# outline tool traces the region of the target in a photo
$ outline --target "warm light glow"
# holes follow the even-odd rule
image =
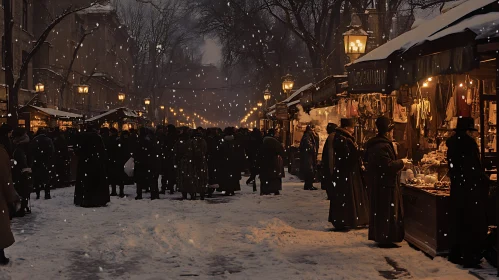
[[[44,86],[42,83],[39,83],[35,85],[35,89],[36,93],[43,93],[45,91]]]
[[[461,83],[460,82],[459,87],[463,87],[463,83]]]
[[[146,105],[150,105],[151,103],[151,102],[150,98],[145,98],[144,101],[145,106]]]
[[[429,82],[433,81],[432,80],[432,77],[430,77],[426,80]]]
[[[125,95],[124,93],[119,93],[118,96],[118,100],[120,101],[124,101],[126,96]]]
[[[253,111],[257,111],[257,109],[259,108],[255,107],[254,106]]]
[[[170,108],[170,112],[172,112],[173,114],[174,110],[173,108],[172,108]]]
[[[179,112],[183,112],[184,111],[181,107],[179,110]]]
[[[355,28],[348,31],[343,34],[344,40],[345,53],[348,54],[364,54],[366,50],[366,45],[368,36],[366,32],[364,30],[357,28]]]
[[[428,87],[429,84],[426,82],[424,82],[423,85],[424,88]]]
[[[284,92],[288,92],[292,90],[294,86],[294,81],[293,77],[289,74],[287,74],[283,79],[282,88]]]
[[[163,106],[162,104],[160,107],[161,110],[164,110],[165,108],[164,104]]]
[[[83,94],[88,94],[89,90],[89,89],[88,85],[79,85],[78,88],[78,93]]]
[[[266,101],[270,100],[271,96],[270,90],[268,89],[266,89],[264,93],[264,98]]]
[[[470,84],[473,84],[473,81],[470,80]]]
[[[263,105],[263,104],[260,100],[257,104],[258,107],[262,107]]]

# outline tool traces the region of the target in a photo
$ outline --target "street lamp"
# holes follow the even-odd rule
[[[150,98],[146,98],[144,99],[144,103],[146,106],[150,105],[151,102]]]
[[[267,88],[264,93],[265,106],[268,107],[268,101],[270,100],[271,96],[270,90]]]
[[[118,96],[118,100],[122,102],[125,100],[126,95],[123,93],[119,93]]]
[[[257,111],[258,109],[259,108],[255,107],[254,106],[253,111]]]
[[[282,84],[282,88],[288,98],[289,96],[289,94],[292,90],[294,86],[294,79],[292,75],[288,74],[282,78],[283,80]]]
[[[350,58],[350,62],[353,62],[366,52],[366,46],[368,35],[366,31],[361,28],[361,24],[360,20],[356,14],[353,14],[349,28],[351,28],[343,34],[344,42],[345,54]]]
[[[183,113],[181,112],[185,111],[181,108],[179,110],[179,112]]]
[[[262,107],[263,105],[263,104],[260,100],[257,104],[258,107]]]
[[[35,85],[35,92],[38,93],[43,93],[45,90],[44,85],[41,83],[39,83]]]
[[[81,94],[88,94],[89,92],[89,86],[87,85],[79,85],[78,88],[78,93]]]

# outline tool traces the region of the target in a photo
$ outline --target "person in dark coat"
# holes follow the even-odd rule
[[[369,223],[369,206],[368,193],[362,175],[362,159],[353,135],[355,128],[355,123],[354,119],[341,119],[341,127],[336,129],[336,133],[333,141],[334,157],[333,187],[330,193],[330,203],[329,220],[337,230],[342,230],[365,226]]]
[[[11,230],[9,209],[17,209],[20,200],[13,186],[11,174],[11,169],[10,158],[2,143],[0,146],[0,265],[6,265],[9,263],[9,259],[5,255],[4,249],[10,247],[15,241],[14,236]],[[14,207],[11,205],[17,205]]]
[[[283,159],[285,154],[284,148],[280,142],[275,137],[275,129],[270,129],[267,136],[263,137],[263,142],[258,151],[259,151],[258,156],[259,162],[258,162],[261,185],[260,195],[268,195],[272,193],[276,195],[279,195],[282,188],[282,178],[285,176]]]
[[[200,194],[201,200],[204,200],[208,181],[207,144],[199,130],[188,132],[183,133],[184,137],[179,141],[177,142],[175,150],[178,158],[178,175],[177,182],[179,191],[182,193],[183,199],[187,199],[187,194],[190,194],[191,200],[195,200],[198,193]],[[186,136],[192,134],[190,137]]]
[[[366,144],[367,174],[367,184],[370,191],[370,208],[369,231],[369,240],[375,241],[381,247],[394,247],[393,243],[403,242],[404,236],[404,230],[403,219],[404,217],[402,191],[400,187],[399,176],[406,160],[397,160],[395,151],[390,133],[394,127],[389,119],[385,117],[379,117],[376,122],[378,132],[377,136],[369,140]]]
[[[244,152],[241,149],[234,137],[235,133],[235,129],[232,127],[227,127],[224,132],[225,135],[222,141],[220,149],[221,156],[220,167],[220,174],[219,191],[224,191],[226,195],[231,196],[235,194],[235,191],[239,191],[242,189],[240,187],[241,173],[244,167],[242,160]]]
[[[246,154],[247,154],[250,165],[250,172],[251,174],[247,181],[247,185],[254,183],[256,176],[259,171],[258,162],[259,164],[259,156],[258,158],[260,148],[263,143],[263,138],[261,132],[258,128],[254,128],[252,132],[250,133],[249,138],[247,150]]]
[[[165,194],[167,189],[171,195],[173,194],[177,176],[175,168],[175,156],[174,151],[175,145],[178,140],[178,135],[177,130],[175,126],[171,124],[167,126],[166,135],[163,142],[161,146],[161,151],[162,155],[161,157],[162,161],[161,166],[163,175],[161,177],[161,183],[162,185],[160,194]]]
[[[30,154],[33,161],[32,166],[33,174],[34,186],[36,193],[36,198],[39,199],[41,189],[44,189],[45,193],[45,199],[51,199],[49,182],[51,178],[54,155],[55,151],[53,142],[47,135],[45,129],[40,128],[37,132],[37,136],[31,141],[29,154]]]
[[[134,153],[135,167],[134,172],[134,176],[137,187],[137,193],[136,200],[142,199],[142,189],[151,189],[151,200],[159,199],[159,193],[157,179],[159,175],[160,164],[159,153],[159,146],[155,142],[155,138],[153,132],[147,128],[143,127],[139,129],[139,143],[137,149]]]
[[[473,118],[464,117],[460,117],[455,130],[455,134],[446,141],[448,149],[447,154],[451,182],[450,195],[450,229],[449,233],[450,241],[450,251],[449,260],[455,263],[460,264],[466,267],[473,267],[478,266],[482,257],[482,251],[485,240],[487,236],[488,227],[486,211],[486,204],[489,191],[489,180],[485,174],[480,161],[480,156],[478,146],[474,138],[476,131]]]
[[[29,201],[31,193],[33,189],[32,172],[30,164],[32,162],[29,157],[28,153],[30,140],[24,128],[16,128],[13,133],[13,154],[14,164],[12,168],[12,178],[16,192],[18,193],[21,199],[21,207],[15,216],[22,217],[27,213],[31,213],[31,209],[29,207]]]
[[[7,153],[11,159],[12,157],[13,150],[12,148],[12,144],[10,139],[13,131],[13,129],[10,125],[6,124],[2,124],[0,127],[0,145],[2,145],[7,152]]]
[[[333,123],[329,123],[326,129],[328,134],[328,138],[327,138],[323,148],[322,159],[322,172],[321,189],[326,191],[327,195],[327,199],[329,200],[330,194],[332,187],[332,180],[333,182],[332,176],[334,169],[334,148],[333,148],[335,132],[337,125]]]
[[[311,126],[307,126],[305,131],[300,142],[300,148],[299,146],[300,154],[300,171],[304,178],[304,190],[318,190],[313,185],[315,176],[315,172],[317,163],[317,146],[316,139],[312,130]]]
[[[221,146],[221,138],[218,133],[217,129],[208,129],[207,134],[206,140],[207,144],[207,153],[208,175],[208,181],[209,189],[207,190],[208,194],[208,197],[211,197],[214,191],[219,185],[219,178],[221,158],[220,148]]]
[[[108,178],[111,185],[111,196],[116,196],[118,195],[116,186],[119,186],[119,196],[124,198],[124,186],[125,182],[124,181],[125,177],[124,166],[130,157],[130,155],[127,150],[127,146],[122,143],[122,139],[118,136],[118,132],[116,128],[111,128],[107,151],[108,157]]]
[[[54,146],[55,151],[54,158],[54,179],[53,181],[56,188],[65,187],[69,180],[70,168],[70,155],[67,142],[64,136],[60,131],[59,128],[55,128],[52,134],[52,138]]]
[[[106,167],[108,160],[104,144],[101,137],[93,126],[89,126],[85,132],[80,135],[76,151],[78,158],[78,163],[76,181],[74,200],[75,205],[83,207],[103,207],[110,201],[109,186],[106,173],[107,169]]]

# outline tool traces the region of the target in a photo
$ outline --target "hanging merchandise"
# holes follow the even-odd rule
[[[498,124],[496,122],[497,107],[497,103],[495,102],[490,102],[489,105],[489,121],[488,119],[489,124],[494,125]]]
[[[407,108],[397,103],[398,104],[394,104],[394,108],[393,112],[394,112],[393,118],[395,123],[407,123],[408,121]]]
[[[454,116],[455,117],[457,114],[457,109],[456,100],[457,88],[453,87],[453,91],[452,96],[449,101],[446,112],[446,117],[445,121],[448,122],[450,122]]]
[[[359,116],[358,109],[359,102],[358,102],[355,100],[351,99],[350,102],[350,116],[351,118],[355,118]]]
[[[472,97],[472,90],[473,89],[469,88],[467,89],[466,102],[469,105],[471,105],[473,100]]]

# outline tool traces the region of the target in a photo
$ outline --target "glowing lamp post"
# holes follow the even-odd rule
[[[118,95],[118,99],[120,102],[124,102],[126,97],[127,96],[123,93],[119,93]]]
[[[292,75],[288,74],[287,75],[283,77],[282,88],[287,97],[289,97],[289,95],[293,89],[294,85],[294,79]]]
[[[78,93],[81,94],[88,94],[89,92],[89,86],[87,85],[79,85],[78,88]]]
[[[268,101],[270,100],[271,96],[270,90],[267,88],[264,93],[265,106],[268,108]]]
[[[257,104],[258,107],[262,107],[263,105],[263,104],[260,100]]]
[[[39,83],[35,85],[35,92],[38,93],[43,93],[45,91],[44,84],[40,83]]]
[[[345,53],[349,58],[351,63],[357,59],[366,52],[366,45],[368,36],[367,32],[363,30],[359,25],[352,26],[352,28],[343,34],[344,40]]]
[[[144,104],[147,106],[148,106],[152,103],[151,102],[150,98],[145,98],[144,100]]]

